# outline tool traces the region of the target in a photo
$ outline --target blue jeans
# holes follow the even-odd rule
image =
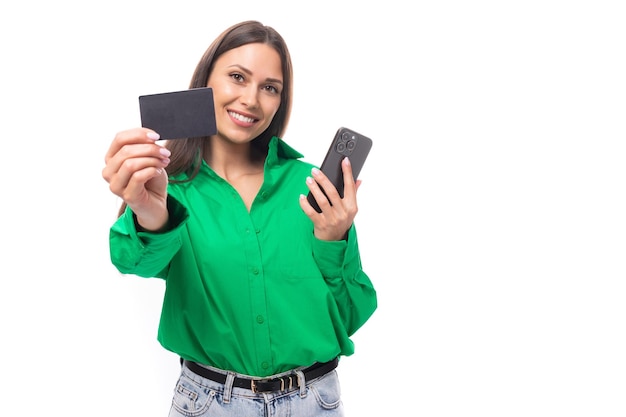
[[[296,417],[344,417],[341,399],[340,387],[336,369],[318,378],[306,382],[302,387],[284,391],[265,393],[255,393],[248,389],[233,387],[232,382],[235,376],[244,376],[228,372],[226,383],[221,384],[197,375],[183,365],[180,376],[175,389],[169,417],[281,417],[285,416]],[[297,370],[298,377],[304,379],[302,372]]]

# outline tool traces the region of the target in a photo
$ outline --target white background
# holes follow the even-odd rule
[[[109,263],[107,237],[119,203],[101,176],[104,154],[116,131],[139,125],[138,95],[184,89],[202,52],[223,29],[240,20],[257,19],[281,32],[290,47],[295,68],[294,112],[285,140],[314,162],[320,162],[336,129],[343,124],[373,138],[372,153],[363,171],[357,224],[364,266],[379,292],[379,310],[355,336],[356,354],[343,359],[339,371],[348,416],[626,416],[625,190],[626,16],[619,1],[347,1],[319,2],[239,1],[235,2],[110,0],[100,3],[68,1],[5,2],[0,11],[2,175],[2,239],[0,304],[2,415],[127,416],[166,416],[179,369],[176,356],[159,347],[156,336],[163,282],[119,275]]]

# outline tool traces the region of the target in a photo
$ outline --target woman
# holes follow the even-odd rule
[[[268,410],[279,415],[284,408],[293,416],[343,415],[336,369],[340,355],[351,355],[354,350],[350,336],[367,321],[377,307],[376,292],[361,265],[354,220],[357,210],[356,192],[360,183],[353,180],[349,160],[343,160],[344,198],[340,197],[326,176],[280,139],[288,124],[292,100],[292,66],[289,51],[282,37],[273,29],[251,20],[228,27],[207,49],[193,75],[189,88],[212,87],[216,112],[217,134],[209,137],[169,140],[161,147],[158,133],[144,127],[119,132],[108,149],[103,175],[112,192],[124,200],[119,215],[110,232],[111,261],[121,273],[164,279],[166,286],[158,333],[161,346],[181,356],[181,373],[175,389],[170,416],[262,416]],[[319,214],[304,196],[310,189],[322,210]]]

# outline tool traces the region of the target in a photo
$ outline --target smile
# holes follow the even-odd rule
[[[258,119],[251,118],[232,111],[230,111],[228,112],[230,116],[240,121],[247,123],[252,123],[256,121]]]

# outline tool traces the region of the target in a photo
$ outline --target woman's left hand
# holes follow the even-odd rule
[[[345,157],[342,162],[342,167],[344,186],[344,195],[342,199],[336,188],[324,173],[315,167],[312,171],[312,177],[307,177],[307,185],[321,210],[320,214],[313,208],[304,195],[300,196],[300,206],[314,224],[314,234],[316,238],[327,241],[344,239],[356,216],[358,209],[356,194],[361,182],[360,180],[354,181],[349,159]]]

